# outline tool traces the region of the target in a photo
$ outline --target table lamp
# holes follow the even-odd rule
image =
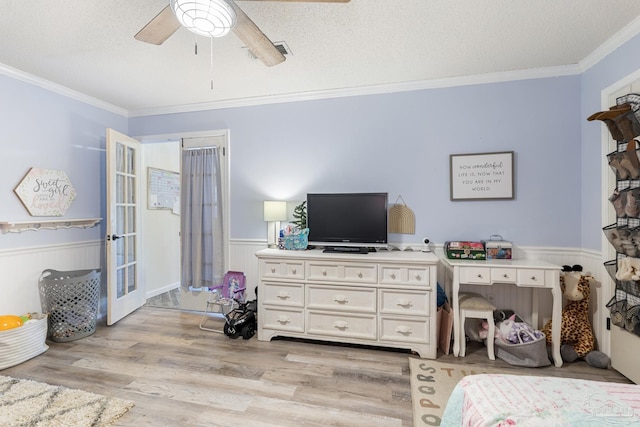
[[[267,238],[268,246],[272,248],[277,247],[278,235],[280,228],[280,221],[287,220],[287,205],[286,201],[264,201],[264,221],[268,222],[268,231]]]

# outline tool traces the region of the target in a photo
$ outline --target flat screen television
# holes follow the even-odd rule
[[[358,248],[366,252],[366,248],[385,247],[388,241],[387,193],[308,193],[307,198],[307,225],[309,229],[309,244],[319,246],[338,251],[351,251],[346,248]]]

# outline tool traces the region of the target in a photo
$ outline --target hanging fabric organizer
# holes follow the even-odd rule
[[[640,94],[627,94],[616,99],[616,104],[608,110],[595,113],[586,120],[599,120],[605,124],[616,143],[616,150],[607,155],[608,163],[616,177],[616,188],[609,199],[616,213],[616,222],[603,228],[604,234],[616,251],[616,259],[605,262],[605,268],[615,283],[615,294],[607,304],[613,324],[640,336],[640,142],[634,138],[640,136]]]
[[[392,233],[411,234],[415,234],[415,217],[414,213],[407,205],[401,195],[399,195],[394,205],[389,210],[389,232]],[[402,200],[402,204],[397,203]]]

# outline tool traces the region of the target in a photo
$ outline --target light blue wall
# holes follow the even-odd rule
[[[104,218],[105,190],[103,179],[105,164],[105,129],[109,127],[127,132],[127,118],[86,104],[24,82],[0,75],[0,153],[0,221],[32,220],[27,211],[12,191],[32,166],[65,171],[77,192],[77,197],[63,218]],[[12,233],[0,235],[0,249],[23,247],[100,239],[103,222],[99,228],[83,229],[29,231],[17,234]]]
[[[262,219],[262,200],[269,199],[301,200],[308,191],[388,191],[392,203],[400,194],[417,215],[416,235],[390,235],[391,241],[418,242],[424,235],[439,243],[449,239],[481,239],[497,233],[521,246],[579,247],[600,251],[601,230],[601,169],[600,124],[588,122],[584,118],[601,108],[600,95],[602,90],[640,68],[640,35],[636,37],[581,75],[396,93],[288,103],[129,119],[5,76],[0,76],[0,112],[2,116],[0,170],[0,220],[26,220],[30,217],[12,190],[31,166],[65,170],[79,193],[66,218],[104,217],[105,127],[138,136],[220,129],[231,129],[231,238],[265,239],[267,230]],[[449,200],[449,154],[473,153],[515,150],[515,201],[453,202]],[[85,230],[47,231],[0,235],[0,249],[98,239],[103,227]]]
[[[419,242],[423,235],[438,243],[451,239],[481,239],[497,233],[519,245],[579,247],[581,242],[580,201],[580,76],[563,77],[334,99],[137,118],[130,119],[130,131],[134,136],[225,128],[231,129],[232,238],[265,238],[261,201],[267,199],[302,200],[307,192],[387,191],[392,204],[400,194],[416,215],[416,235],[390,235],[390,241]],[[449,197],[449,154],[515,150],[515,200],[450,202]]]

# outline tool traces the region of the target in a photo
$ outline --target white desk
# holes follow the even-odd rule
[[[452,271],[452,303],[454,314],[454,338],[453,353],[455,357],[459,357],[461,335],[459,326],[460,316],[458,305],[458,299],[460,284],[485,286],[497,283],[513,284],[519,287],[525,287],[543,289],[550,289],[553,298],[552,317],[552,335],[553,357],[556,367],[562,367],[562,360],[560,354],[560,337],[562,317],[562,295],[559,278],[561,267],[547,262],[535,260],[489,260],[485,261],[469,260],[454,260],[446,258],[442,258],[445,267]],[[532,298],[532,324],[538,329],[538,298]]]

